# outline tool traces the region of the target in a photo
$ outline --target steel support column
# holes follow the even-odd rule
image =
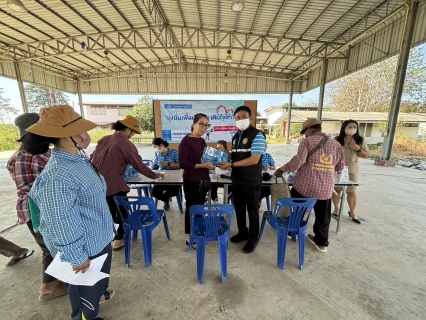
[[[293,96],[293,86],[294,82],[292,80],[290,83],[290,94],[289,99],[288,114],[286,136],[286,143],[289,144],[290,142],[290,131],[291,119],[291,115]]]
[[[392,98],[391,105],[388,117],[388,123],[381,155],[382,160],[388,160],[390,159],[397,126],[397,122],[403,90],[410,50],[419,6],[419,1],[412,1],[406,4],[407,10],[403,35],[399,54],[395,80]]]
[[[80,113],[83,118],[85,118],[84,111],[82,96],[81,91],[81,81],[80,81],[77,83],[78,95],[80,109]]]
[[[21,100],[22,105],[23,107],[23,111],[24,113],[28,113],[29,112],[27,103],[25,93],[24,87],[21,74],[20,66],[18,61],[14,61],[14,65],[15,69],[16,77],[18,84]]]
[[[322,68],[322,72],[320,89],[318,105],[318,110],[317,117],[320,121],[322,118],[322,113],[324,101],[325,88],[327,75],[328,65],[328,59],[324,59]]]

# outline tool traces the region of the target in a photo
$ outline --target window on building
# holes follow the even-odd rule
[[[91,114],[94,115],[104,115],[106,114],[106,110],[104,106],[91,106]]]
[[[132,109],[132,107],[119,107],[119,116],[123,116],[125,115],[125,111],[131,111]]]

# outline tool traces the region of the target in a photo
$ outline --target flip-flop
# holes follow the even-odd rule
[[[24,254],[19,257],[20,258],[15,259],[11,259],[6,265],[6,266],[10,266],[14,265],[19,262],[26,259],[27,258],[31,256],[34,252],[34,250],[29,250]]]
[[[66,295],[68,292],[65,284],[61,283],[49,294],[40,294],[39,297],[39,301],[45,301],[61,296]]]
[[[104,295],[104,300],[100,300],[99,303],[100,304],[104,303],[109,300],[115,295],[115,291],[113,290],[108,290],[104,292],[103,297]]]
[[[113,251],[119,251],[123,249],[125,245],[122,245],[122,246],[115,248],[113,248]]]

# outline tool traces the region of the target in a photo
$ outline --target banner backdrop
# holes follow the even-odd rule
[[[207,115],[211,127],[207,130],[206,134],[203,138],[208,142],[216,142],[220,140],[230,141],[238,129],[235,125],[234,110],[238,107],[244,105],[244,100],[225,100],[221,101],[160,101],[161,116],[162,124],[162,138],[170,143],[180,143],[181,139],[190,133],[190,129],[194,119],[194,115],[198,113],[203,113]]]

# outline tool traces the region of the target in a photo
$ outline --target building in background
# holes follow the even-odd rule
[[[87,114],[87,119],[95,123],[100,127],[105,128],[111,128],[111,124],[117,121],[117,119],[124,118],[126,110],[131,110],[136,103],[110,102],[93,102],[89,103],[85,103]]]

